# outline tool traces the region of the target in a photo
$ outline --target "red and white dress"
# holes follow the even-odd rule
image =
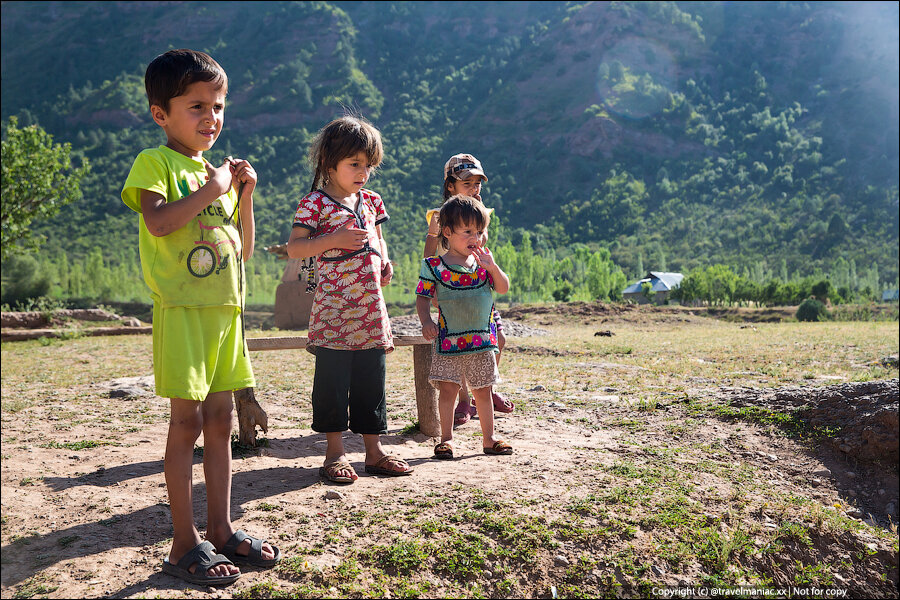
[[[383,263],[376,226],[389,219],[380,195],[366,189],[360,189],[355,210],[341,204],[320,190],[308,194],[300,200],[292,225],[309,229],[311,239],[334,232],[352,222],[369,233],[362,250],[331,249],[316,257],[316,270],[318,281],[310,316],[308,339],[308,347],[321,347],[338,350],[363,350],[383,347],[387,353],[393,350],[393,339],[388,315],[380,282]]]

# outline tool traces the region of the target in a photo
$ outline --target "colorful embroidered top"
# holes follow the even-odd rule
[[[439,305],[438,337],[436,347],[438,354],[457,355],[488,351],[498,352],[495,316],[495,309],[492,296],[493,280],[486,270],[476,265],[470,268],[459,265],[449,265],[440,257],[423,258],[416,295],[430,298],[437,298]]]
[[[331,233],[353,221],[356,227],[369,231],[365,246],[359,251],[349,252],[339,249],[331,249],[316,257],[316,269],[318,282],[310,316],[307,348],[311,350],[317,346],[339,350],[360,350],[383,347],[388,353],[394,348],[389,319],[380,283],[383,263],[376,226],[389,219],[380,196],[372,191],[360,189],[355,211],[339,203],[321,191],[310,192],[300,200],[293,222],[293,227],[303,227],[311,231],[310,239]]]

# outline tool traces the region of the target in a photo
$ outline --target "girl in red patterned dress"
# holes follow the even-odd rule
[[[291,258],[315,257],[318,283],[311,311],[307,349],[317,356],[312,394],[313,416],[312,430],[326,434],[327,445],[325,459],[319,475],[338,483],[351,483],[357,479],[357,474],[347,459],[343,443],[343,432],[348,429],[363,436],[366,454],[365,469],[367,473],[392,476],[409,474],[413,471],[405,460],[385,454],[379,436],[387,432],[385,384],[385,355],[394,349],[390,323],[381,287],[390,283],[393,271],[380,225],[389,219],[380,195],[363,187],[383,157],[381,136],[376,128],[362,118],[345,116],[330,123],[320,131],[311,148],[310,157],[315,172],[311,191],[299,201],[287,250]]]

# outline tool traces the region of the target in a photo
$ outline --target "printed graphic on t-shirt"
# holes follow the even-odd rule
[[[204,278],[214,273],[217,275],[222,271],[228,268],[231,256],[237,256],[237,245],[235,240],[231,238],[225,228],[234,224],[222,205],[221,198],[217,199],[197,215],[197,220],[201,239],[194,241],[194,246],[187,255],[186,265],[188,270],[195,278]],[[178,186],[182,198],[200,189],[201,185],[194,174],[187,173],[184,179],[178,180]]]

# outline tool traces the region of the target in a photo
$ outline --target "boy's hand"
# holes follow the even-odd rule
[[[234,159],[231,157],[226,157],[225,162],[230,165],[232,175],[233,185],[238,191],[241,184],[244,184],[244,194],[249,196],[253,191],[258,182],[258,175],[248,161],[241,159]]]
[[[422,334],[425,339],[429,341],[434,340],[437,336],[439,331],[437,326],[430,318],[427,322],[422,324]]]
[[[391,261],[383,262],[381,273],[381,286],[383,287],[389,285],[392,279],[393,273],[393,267]]]
[[[232,185],[232,174],[230,164],[226,161],[223,165],[217,168],[207,162],[205,165],[208,177],[206,185],[213,186],[213,189],[217,190],[216,198],[228,192]]]
[[[488,271],[491,271],[498,267],[490,250],[485,247],[480,246],[476,246],[475,250],[472,253],[478,265]]]
[[[330,240],[333,244],[332,248],[338,248],[353,251],[362,249],[368,237],[368,232],[364,229],[357,228],[354,222],[350,221],[343,227],[338,229],[330,235]]]

